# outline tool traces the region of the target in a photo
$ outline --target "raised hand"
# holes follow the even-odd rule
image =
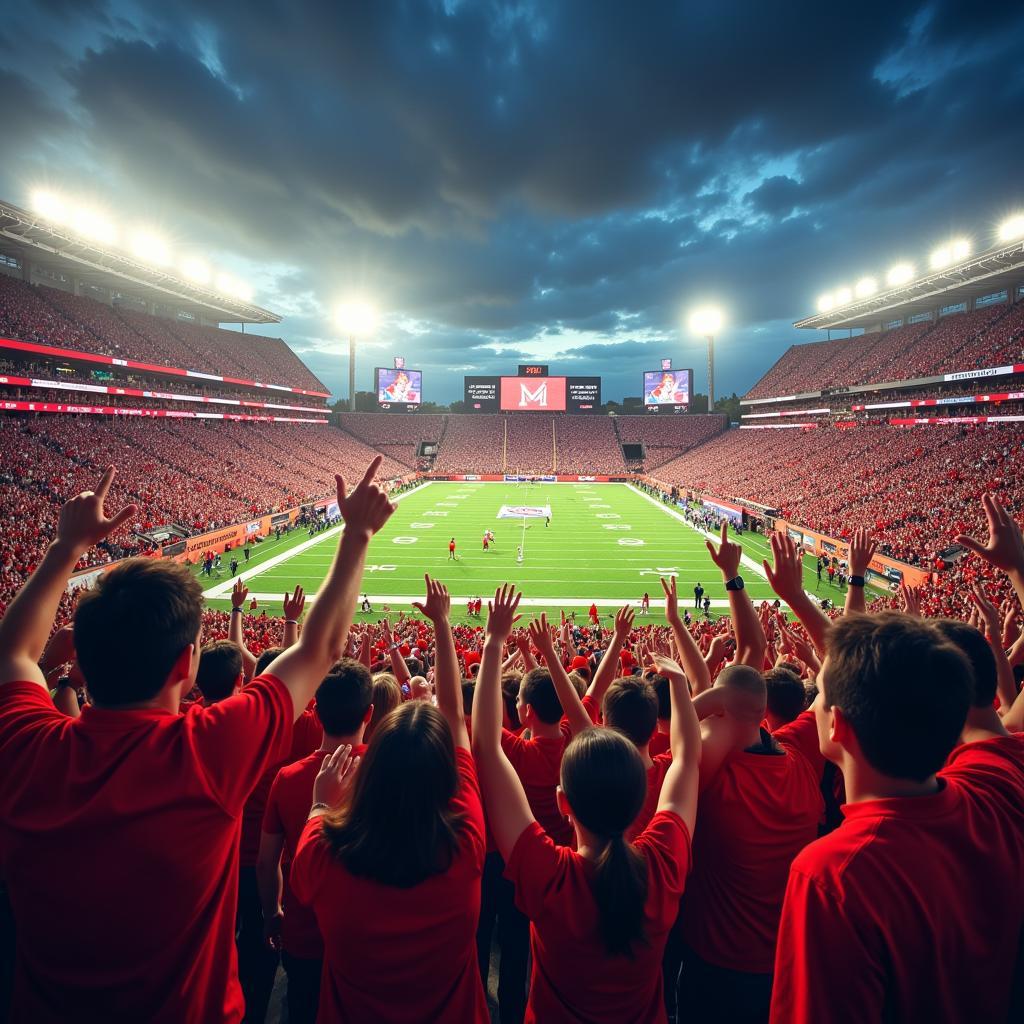
[[[723,573],[723,578],[727,581],[735,578],[738,574],[741,561],[742,547],[728,539],[728,522],[723,519],[719,544],[717,551],[711,541],[706,541],[706,546],[713,561]]]
[[[660,582],[666,598],[666,606],[665,611],[666,621],[672,624],[680,620],[678,605],[677,584],[676,577],[672,576],[668,582],[664,578],[660,578]]]
[[[791,605],[803,596],[803,569],[802,554],[792,539],[786,535],[776,532],[771,535],[770,542],[774,565],[770,567],[767,561],[762,562],[769,584],[781,600]]]
[[[359,531],[371,536],[382,528],[397,507],[389,501],[385,492],[373,482],[384,456],[378,455],[369,465],[358,485],[349,494],[343,476],[339,474],[335,476],[339,511],[345,523],[346,531]]]
[[[877,542],[871,536],[869,531],[865,528],[856,528],[850,544],[849,565],[851,575],[864,576],[877,547]]]
[[[114,467],[107,467],[95,491],[85,491],[67,501],[61,510],[55,541],[65,544],[73,550],[83,552],[111,534],[137,513],[137,506],[131,503],[110,517],[105,516],[104,502],[116,472]]]
[[[1006,510],[995,499],[991,494],[987,493],[982,496],[982,506],[985,513],[989,532],[988,540],[983,543],[969,536],[961,535],[956,538],[956,542],[978,555],[995,567],[1009,574],[1024,575],[1024,540],[1019,526]]]
[[[290,620],[298,620],[303,613],[305,601],[305,596],[302,586],[297,586],[292,595],[286,593],[284,596],[283,605],[284,617]],[[234,592],[232,598],[234,604]]]
[[[361,758],[352,756],[352,745],[344,744],[325,757],[320,770],[314,782],[313,791],[313,805],[321,804],[332,810],[337,809],[354,781]]]
[[[513,584],[504,584],[496,590],[493,600],[487,601],[488,617],[486,628],[487,636],[498,637],[504,642],[510,633],[513,625],[520,617],[516,613],[522,594],[517,592]],[[544,633],[547,635],[546,619]],[[531,639],[533,633],[531,628]]]
[[[685,681],[685,674],[683,669],[672,659],[661,655],[655,654],[652,658],[652,666],[659,675],[662,675],[671,680],[674,679]]]
[[[627,605],[619,609],[615,616],[614,623],[614,634],[620,643],[624,643],[633,627],[635,616],[634,610]]]
[[[981,631],[985,632],[990,640],[996,643],[1000,643],[1002,634],[1002,621],[999,611],[988,598],[981,584],[975,581],[968,596],[977,610],[980,619],[984,627]]]
[[[435,623],[448,620],[451,600],[449,592],[445,585],[425,574],[426,596],[424,602],[412,602],[413,607],[417,609],[426,617]]]
[[[248,589],[239,577],[233,585],[231,593],[231,604],[233,608],[243,608],[249,593]]]
[[[542,655],[548,660],[556,656],[554,645],[545,613],[542,613],[539,619],[535,619],[528,624],[528,634],[533,644]]]
[[[901,603],[904,613],[916,617],[923,617],[920,608],[920,596],[918,588],[908,586],[901,582],[899,589]]]

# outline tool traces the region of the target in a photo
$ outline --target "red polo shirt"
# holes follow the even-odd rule
[[[931,1024],[1007,1020],[1024,908],[1021,866],[1024,861],[1024,741],[1010,736],[965,745],[955,750],[940,775],[941,790],[928,796],[871,800],[843,806],[845,820],[836,830],[806,847],[793,863],[781,918],[771,1013],[774,1022],[927,1021]]]
[[[289,693],[278,679],[266,674],[239,693],[208,708],[194,706],[184,715],[158,710],[104,710],[86,706],[77,720],[58,713],[45,689],[31,681],[0,685],[0,855],[17,925],[18,957],[12,1018],[42,1024],[86,1019],[161,1022],[240,1022],[244,1004],[237,978],[234,934],[238,868],[238,832],[243,803],[264,770],[287,751],[292,735],[293,706]]]

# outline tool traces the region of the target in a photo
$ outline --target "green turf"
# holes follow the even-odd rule
[[[455,620],[466,621],[465,600],[474,595],[487,598],[502,582],[513,582],[524,590],[524,598],[539,602],[524,609],[531,614],[574,610],[582,614],[595,598],[603,621],[607,623],[616,603],[638,603],[645,589],[652,597],[652,620],[661,616],[659,575],[676,574],[682,606],[693,606],[692,588],[698,580],[714,603],[712,615],[724,614],[727,595],[720,577],[705,548],[705,538],[630,487],[619,484],[560,484],[432,483],[402,497],[395,514],[371,545],[362,587],[371,597],[375,613],[359,618],[379,618],[386,603],[394,615],[422,593],[424,571],[435,575],[451,589]],[[272,565],[267,565],[310,540],[300,529],[279,542],[272,539],[254,547],[252,561],[242,568],[248,587],[272,613],[280,611],[280,595],[300,584],[314,595],[329,565],[337,539],[337,530],[321,536],[320,541]],[[551,505],[551,527],[541,519],[520,520],[497,520],[501,505]],[[753,600],[775,598],[766,581],[748,565],[741,569]],[[759,565],[767,550],[763,537],[743,534],[744,553]],[[206,584],[213,607],[227,607],[227,575]],[[482,550],[481,534],[489,527],[497,537],[489,553]],[[812,559],[806,560],[806,587],[813,592],[816,582]],[[823,582],[818,592],[841,602],[842,593]],[[448,560],[448,541],[456,537],[458,561]],[[516,547],[524,544],[524,563],[516,563]]]

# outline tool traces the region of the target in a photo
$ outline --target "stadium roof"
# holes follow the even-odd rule
[[[82,282],[109,290],[116,290],[148,302],[173,307],[203,320],[216,322],[273,324],[281,322],[281,317],[248,301],[223,295],[212,289],[189,281],[177,274],[146,263],[120,251],[66,230],[38,215],[0,200],[0,252],[55,273],[72,274]]]
[[[795,323],[796,328],[835,329],[874,328],[887,321],[901,319],[963,301],[968,301],[1005,289],[1011,290],[1024,281],[1024,239],[994,248],[955,264],[929,273],[904,285],[880,291],[869,297],[854,300],[842,306],[806,318]]]

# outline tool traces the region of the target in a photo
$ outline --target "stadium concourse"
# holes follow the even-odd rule
[[[421,1019],[469,1021],[551,1019],[635,1020],[713,1020],[726,1003],[737,1018],[818,1021],[834,996],[820,980],[855,955],[890,965],[888,932],[908,891],[929,913],[911,959],[882,986],[849,997],[862,1019],[1010,1019],[1020,893],[985,884],[1019,868],[1023,832],[973,780],[998,778],[1003,802],[1019,807],[1020,731],[1024,730],[1024,545],[1014,521],[1024,512],[1024,304],[1012,300],[788,351],[745,396],[739,430],[720,415],[331,413],[325,388],[282,340],[224,330],[202,319],[216,303],[196,298],[196,317],[157,315],[154,304],[0,275],[0,634],[12,699],[0,712],[0,750],[21,758],[2,795],[5,878],[17,926],[16,1014],[25,1019],[260,1020],[354,1019],[385,1020],[407,998]],[[112,753],[125,768],[100,830],[47,846],[35,838],[78,818],[45,818],[57,794],[85,794],[89,782],[57,773],[50,744],[72,717],[85,727],[137,714],[141,730],[231,718],[249,708],[227,745],[198,730],[188,748],[208,772],[183,803],[215,809],[203,821],[132,788],[135,777],[179,780],[194,765],[133,763],[144,743]],[[871,853],[870,835],[898,818],[899,796],[930,800],[934,819],[894,834],[895,850],[865,868],[895,886],[873,902],[868,955],[855,916],[857,873],[830,878],[824,899],[805,879]],[[952,883],[931,855],[956,799],[971,805],[986,839]],[[119,895],[102,922],[63,913],[68,852],[91,867],[88,884]],[[203,848],[156,894],[136,864],[173,860],[149,829],[166,818]],[[615,851],[596,866],[596,903],[579,908],[591,873],[545,888],[535,879],[581,861],[566,848],[598,841]],[[931,934],[960,935],[979,912],[991,926],[961,963],[941,960]],[[126,813],[146,827],[118,837],[138,860],[126,870],[104,845]],[[389,936],[384,955],[353,979],[344,964],[361,963],[379,928]],[[444,772],[405,760],[426,741],[447,753]],[[347,867],[343,886],[325,846],[308,841],[321,826]],[[423,835],[463,835],[446,847],[444,871]],[[600,763],[609,780],[600,792],[580,765]],[[889,730],[894,691],[905,698],[898,729]],[[46,737],[22,740],[28,720],[46,723]],[[535,933],[533,982],[527,996],[530,917]],[[49,928],[59,919],[65,944],[55,958]],[[969,390],[992,369],[999,391]],[[361,830],[337,812],[346,792]],[[240,303],[242,322],[274,322]],[[42,778],[50,803],[25,795]],[[16,935],[3,919],[8,962]],[[365,758],[351,789],[352,753]]]

